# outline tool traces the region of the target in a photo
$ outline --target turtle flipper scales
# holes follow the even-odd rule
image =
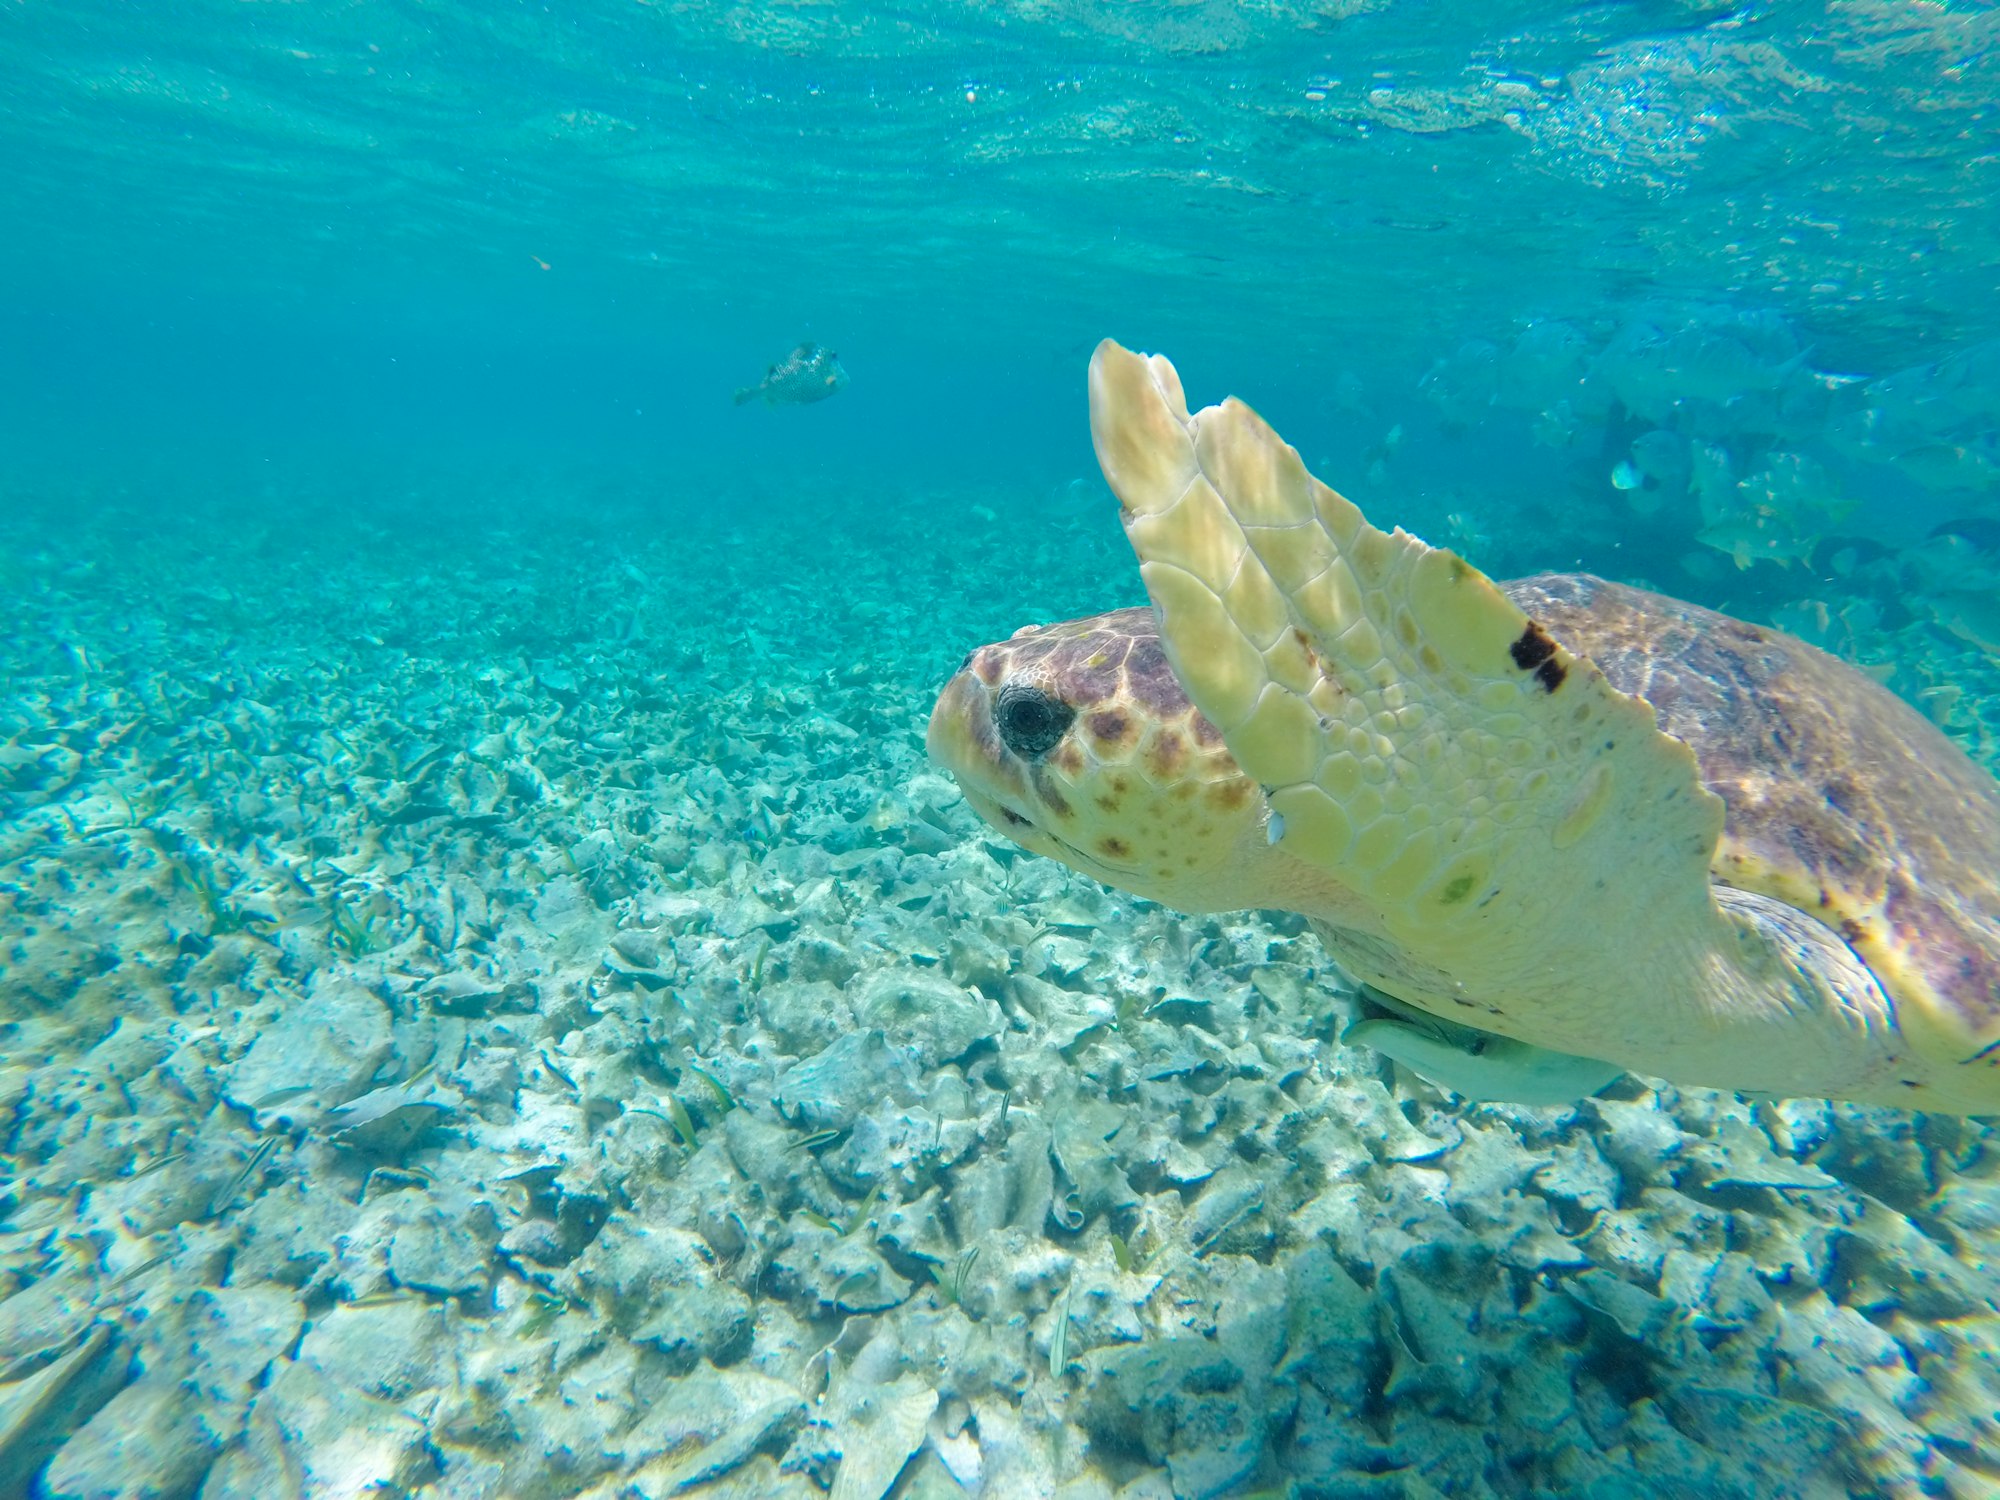
[[[1550,637],[1482,574],[1454,554],[1369,525],[1358,508],[1309,475],[1295,450],[1236,399],[1190,416],[1172,365],[1104,343],[1090,370],[1091,423],[1099,461],[1120,502],[1174,672],[1269,801],[1271,842],[1351,892],[1353,904],[1324,918],[1358,940],[1334,947],[1355,976],[1454,1020],[1562,1051],[1630,1060],[1663,1039],[1636,1001],[1649,967],[1684,971],[1715,938],[1709,867],[1723,823],[1723,803],[1701,785],[1692,751],[1658,729],[1650,704],[1614,690],[1597,667]],[[1406,956],[1369,972],[1369,953]]]

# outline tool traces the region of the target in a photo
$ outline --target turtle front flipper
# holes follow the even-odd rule
[[[1570,653],[1458,555],[1369,525],[1357,507],[1308,475],[1296,451],[1236,399],[1190,416],[1172,365],[1105,342],[1091,361],[1090,396],[1095,451],[1119,501],[1176,677],[1268,799],[1271,844],[1333,880],[1350,898],[1318,916],[1355,939],[1333,945],[1349,972],[1429,1011],[1536,1045],[1645,1068],[1701,1021],[1702,968],[1720,936],[1708,875],[1724,808],[1701,784],[1691,750],[1659,730],[1649,704],[1614,690],[1594,664]],[[1652,1013],[1645,1000],[1654,983],[1691,1002]]]

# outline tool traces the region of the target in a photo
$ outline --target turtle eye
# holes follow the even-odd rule
[[[1075,709],[1038,688],[1011,683],[1001,690],[994,708],[995,725],[1002,740],[1010,750],[1024,758],[1033,758],[1046,752],[1059,742],[1076,717]]]

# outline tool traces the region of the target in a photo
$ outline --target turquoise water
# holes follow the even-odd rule
[[[1340,1038],[1364,1002],[1294,914],[1179,915],[1021,851],[978,819],[923,747],[932,700],[969,649],[1017,629],[1144,600],[1091,449],[1083,370],[1100,337],[1171,356],[1197,405],[1241,395],[1355,502],[1502,577],[1579,567],[1793,631],[1883,681],[1988,770],[2000,764],[1999,14],[1988,5],[1195,3],[36,4],[0,8],[0,1237],[0,1496],[1576,1496],[1979,1495],[2000,1471],[2000,1154],[1978,1119],[1715,1092],[1630,1074],[1575,1106],[1475,1103]],[[835,350],[850,383],[813,405],[731,401],[803,340]]]

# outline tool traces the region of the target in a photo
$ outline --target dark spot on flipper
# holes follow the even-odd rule
[[[1130,847],[1125,841],[1116,837],[1105,837],[1099,841],[1098,847],[1101,853],[1112,859],[1123,859],[1129,856],[1131,852]]]
[[[1522,634],[1509,648],[1512,659],[1517,667],[1524,671],[1534,670],[1555,655],[1556,644],[1536,621],[1529,620]]]
[[[1311,670],[1323,679],[1332,681],[1331,674],[1326,671],[1323,661],[1304,630],[1295,626],[1292,631],[1293,639],[1304,655]]]
[[[1566,670],[1552,658],[1543,662],[1535,671],[1536,680],[1550,693],[1555,692],[1562,684],[1566,677]]]
[[[1470,874],[1463,874],[1451,881],[1442,892],[1440,898],[1441,904],[1450,905],[1463,900],[1471,891],[1475,883],[1474,877]]]

